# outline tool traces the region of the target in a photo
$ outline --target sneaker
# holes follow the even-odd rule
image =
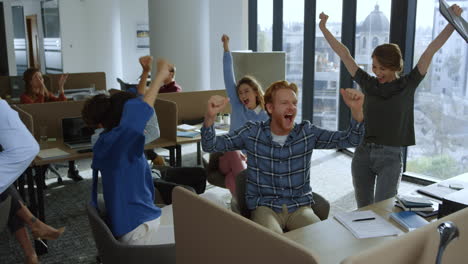
[[[79,171],[77,170],[68,170],[68,175],[67,173],[68,178],[69,178],[76,182],[83,180],[82,176],[79,175]]]

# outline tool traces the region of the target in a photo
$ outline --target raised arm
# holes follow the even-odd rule
[[[229,99],[225,97],[217,95],[215,95],[210,97],[207,104],[207,108],[204,119],[204,127],[210,127],[214,124],[216,116],[219,113],[225,108],[229,101]]]
[[[340,58],[343,62],[346,68],[352,77],[354,77],[359,67],[351,55],[347,47],[337,40],[326,27],[326,23],[328,19],[328,15],[327,15],[322,12],[319,16],[320,20],[319,27],[328,43],[334,51]]]
[[[147,103],[152,107],[153,107],[161,86],[162,86],[163,82],[169,75],[170,64],[165,60],[160,58],[157,62],[157,70],[155,78],[152,81],[149,89],[145,92],[143,100]]]
[[[418,62],[417,66],[420,74],[424,76],[427,72],[429,66],[434,55],[445,43],[454,31],[454,27],[449,23],[439,34],[428,46],[421,56]],[[456,16],[460,16],[463,10],[457,5],[455,4],[450,7]]]
[[[340,89],[340,92],[346,105],[350,108],[353,119],[357,121],[358,122],[362,122],[364,119],[363,108],[364,98],[364,94],[358,90],[350,88],[346,88],[348,89]]]
[[[232,56],[229,49],[229,45],[230,37],[224,34],[221,39],[223,43],[224,52],[223,59],[223,73],[225,86],[227,94],[231,102],[233,108],[238,108],[242,106],[237,94],[236,84],[235,80],[233,67]]]
[[[230,39],[228,35],[224,34],[223,33],[222,39],[221,39],[223,43],[224,52],[230,52],[229,45],[229,43]]]
[[[58,82],[58,90],[59,96],[60,96],[64,94],[64,86],[68,78],[68,74],[64,74],[60,75]]]
[[[150,73],[153,60],[153,57],[151,56],[144,56],[139,58],[140,65],[142,66],[142,73],[140,77],[140,81],[139,81],[137,89],[137,93],[141,95],[144,95],[146,90],[146,84],[149,73]]]

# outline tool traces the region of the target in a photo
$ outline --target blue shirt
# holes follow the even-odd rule
[[[247,121],[267,121],[269,117],[265,110],[261,110],[258,114],[253,110],[248,109],[240,100],[237,92],[232,63],[232,56],[230,52],[224,52],[223,61],[223,68],[224,80],[226,89],[232,108],[231,118],[230,133],[244,125]]]
[[[0,144],[3,150],[0,153],[0,193],[3,193],[25,170],[31,163],[39,151],[39,145],[35,139],[19,118],[18,113],[11,108],[6,101],[0,99]]]
[[[251,211],[260,206],[266,206],[277,212],[281,212],[283,203],[287,206],[289,212],[293,212],[302,206],[313,204],[312,190],[310,184],[310,166],[313,149],[345,148],[358,146],[362,139],[364,132],[364,125],[353,120],[347,131],[330,131],[319,128],[307,121],[295,125],[289,134],[283,146],[273,141],[271,135],[270,122],[249,122],[237,130],[226,135],[216,137],[213,126],[208,128],[202,127],[202,147],[206,152],[229,151],[240,149],[246,150],[247,158],[247,174],[246,199],[247,206]]]
[[[145,222],[158,218],[161,214],[161,209],[154,205],[154,187],[150,169],[144,155],[144,131],[146,124],[155,111],[139,97],[127,101],[124,106],[121,120],[118,126],[107,132],[102,132],[93,148],[93,185],[92,200],[95,206],[97,198],[97,171],[101,171],[103,192],[106,208],[109,218],[110,228],[114,235],[118,237],[126,234]]]

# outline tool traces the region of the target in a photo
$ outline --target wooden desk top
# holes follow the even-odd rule
[[[331,216],[328,219],[284,234],[287,237],[300,244],[313,253],[319,256],[319,263],[329,263],[337,264],[347,257],[382,243],[386,241],[395,239],[397,236],[380,237],[363,239],[358,239],[347,229]],[[394,206],[394,197],[376,204],[364,207],[358,210],[372,210],[376,213],[384,218],[404,232],[397,223],[389,220],[389,214],[393,211],[402,211]]]
[[[80,149],[72,149],[67,146],[63,143],[61,139],[56,140],[58,141],[52,142],[48,142],[41,145],[41,150],[49,149],[53,148],[57,148],[63,151],[70,153],[70,155],[65,157],[61,157],[44,159],[37,157],[34,159],[33,164],[35,166],[45,165],[53,163],[57,163],[75,160],[90,158],[93,156],[93,152],[80,153],[76,152]],[[150,143],[145,145],[145,150],[163,147],[173,146],[177,145],[175,141],[164,138],[160,138]]]
[[[392,240],[397,238],[397,236],[382,237],[362,239],[355,238],[353,234],[331,216],[327,220],[285,233],[284,236],[300,244],[313,253],[319,256],[319,263],[331,263],[335,264],[339,263],[347,257],[356,254],[361,251],[366,250],[387,241]],[[395,198],[391,198],[359,209],[360,210],[372,210],[398,228],[403,232],[406,232],[397,223],[390,219],[389,215],[393,212],[398,212],[402,210],[394,206],[395,202]],[[460,175],[447,180],[457,180],[468,181],[468,173]],[[426,219],[430,221],[436,217]],[[441,183],[434,183],[436,185]]]
[[[92,152],[83,153],[79,153],[78,154],[77,149],[72,149],[67,146],[61,141],[58,141],[54,142],[48,142],[44,144],[41,144],[41,150],[49,149],[53,148],[57,148],[68,153],[70,153],[71,154],[65,157],[62,156],[62,157],[43,159],[36,156],[36,157],[33,162],[33,165],[37,166],[69,161],[74,160],[78,160],[92,157]]]

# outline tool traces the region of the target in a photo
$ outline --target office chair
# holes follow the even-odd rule
[[[130,91],[128,90],[132,88],[136,89],[137,85],[138,84],[132,84],[124,82],[122,79],[118,78],[116,78],[117,81],[120,85],[121,91]],[[135,91],[136,93],[136,90]]]
[[[178,264],[193,263],[216,264],[220,263],[229,264],[245,263],[246,264],[267,263],[271,264],[288,263],[314,264],[319,262],[314,253],[295,242],[224,208],[185,189],[176,186],[173,192],[173,207],[176,247],[176,258]]]
[[[248,210],[245,200],[245,196],[246,182],[247,176],[246,171],[242,171],[236,178],[236,186],[237,198],[232,196],[231,203],[231,209],[235,212],[247,218],[250,218],[250,210]],[[224,154],[220,152],[216,152],[214,153],[210,153],[209,161],[206,167],[207,175],[207,181],[211,184],[219,187],[226,188],[225,183],[225,176],[219,170],[219,158]],[[329,214],[330,208],[330,204],[324,197],[317,193],[313,192],[313,198],[316,203],[311,206],[314,212],[321,220],[327,219]]]
[[[128,245],[122,243],[115,238],[103,218],[99,214],[97,210],[92,205],[88,204],[86,208],[89,221],[96,246],[98,251],[99,257],[98,259],[104,263],[153,263],[170,264],[175,263],[175,244],[159,245],[146,245],[142,246]]]

